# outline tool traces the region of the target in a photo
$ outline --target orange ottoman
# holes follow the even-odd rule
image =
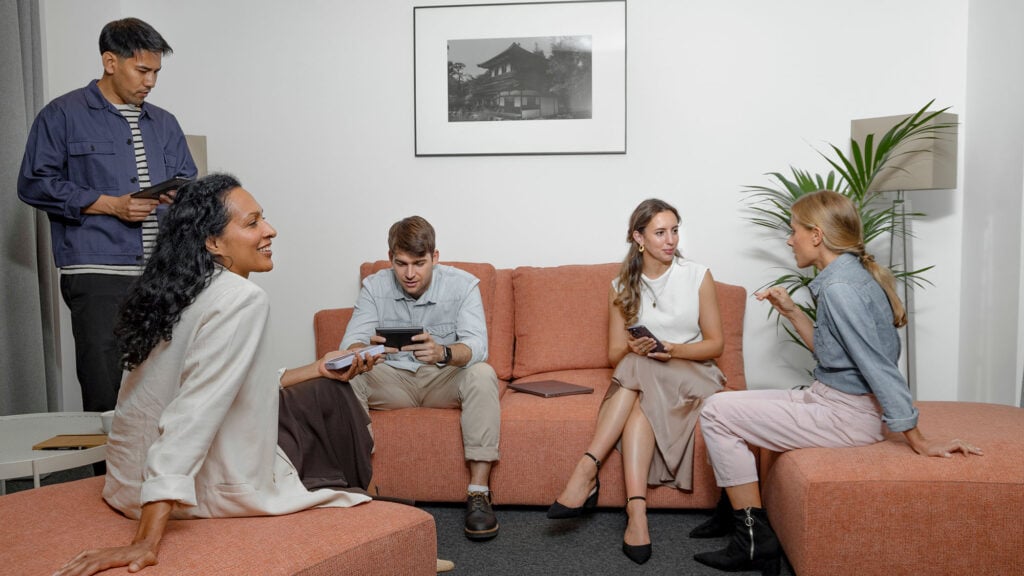
[[[898,434],[891,434],[886,441],[860,448],[796,450],[778,456],[763,485],[765,507],[795,572],[801,576],[882,575],[994,575],[1024,574],[1024,531],[1021,520],[1024,510],[1024,409],[1001,405],[959,402],[920,402],[920,427],[927,436],[967,439],[984,450],[985,456],[941,458],[918,457]]]
[[[224,519],[171,520],[162,541],[158,564],[140,572],[147,576],[192,574],[232,576],[242,574],[276,575],[391,574],[407,576],[434,574],[436,570],[436,535],[433,517],[422,510],[398,504],[376,501],[350,508],[325,508],[308,510],[284,516]],[[122,517],[100,498],[104,478],[97,477],[20,492],[0,497],[0,517],[8,535],[8,544],[0,549],[0,572],[7,574],[50,574],[83,549],[129,544],[138,522]],[[114,575],[129,574],[126,567],[102,573]]]

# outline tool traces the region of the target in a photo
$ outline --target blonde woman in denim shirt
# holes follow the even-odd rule
[[[793,250],[797,267],[813,266],[820,272],[808,287],[816,302],[816,324],[794,304],[785,289],[777,285],[754,295],[759,300],[768,300],[789,323],[816,356],[815,382],[804,390],[756,390],[717,394],[708,399],[699,419],[718,485],[724,488],[722,500],[713,517],[690,534],[694,537],[732,536],[726,549],[696,554],[696,561],[726,571],[761,569],[765,575],[779,572],[782,550],[762,508],[756,467],[748,444],[779,452],[808,447],[864,446],[884,440],[884,428],[903,433],[910,447],[920,455],[950,457],[954,452],[982,455],[982,450],[961,439],[941,440],[926,438],[917,426],[918,415],[906,383],[897,366],[901,348],[896,329],[906,324],[906,312],[896,293],[894,276],[865,251],[859,215],[849,198],[828,190],[804,195],[792,205],[791,233],[787,243]]]

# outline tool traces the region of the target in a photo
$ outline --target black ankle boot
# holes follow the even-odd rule
[[[726,490],[722,488],[720,498],[717,505],[710,518],[689,532],[689,538],[714,538],[728,535],[732,531],[733,523],[733,510]]]
[[[726,548],[717,551],[694,554],[694,559],[702,564],[728,572],[760,570],[763,576],[779,576],[782,552],[778,539],[769,524],[765,511],[760,508],[746,508],[733,512],[733,529],[732,536]]]

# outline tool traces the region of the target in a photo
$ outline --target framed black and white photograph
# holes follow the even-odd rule
[[[617,154],[626,153],[626,2],[622,0],[600,0],[592,1],[414,7],[415,156],[480,155]]]

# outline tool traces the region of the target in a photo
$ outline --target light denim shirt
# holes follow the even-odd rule
[[[892,432],[901,432],[917,427],[918,411],[913,405],[909,388],[897,365],[900,353],[900,343],[893,321],[892,309],[885,292],[853,254],[842,254],[824,269],[808,286],[818,305],[813,337],[815,357],[818,363],[813,373],[817,380],[842,392],[854,395],[874,394],[882,408],[884,421]]]
[[[354,311],[339,349],[347,349],[355,343],[368,344],[377,327],[423,326],[437,342],[447,345],[458,343],[466,345],[473,353],[467,366],[487,360],[487,330],[478,279],[469,273],[450,266],[437,264],[433,267],[432,278],[427,290],[417,299],[408,296],[396,279],[392,268],[382,270],[364,279]],[[422,365],[410,351],[387,355],[386,363],[393,367],[414,372]]]

